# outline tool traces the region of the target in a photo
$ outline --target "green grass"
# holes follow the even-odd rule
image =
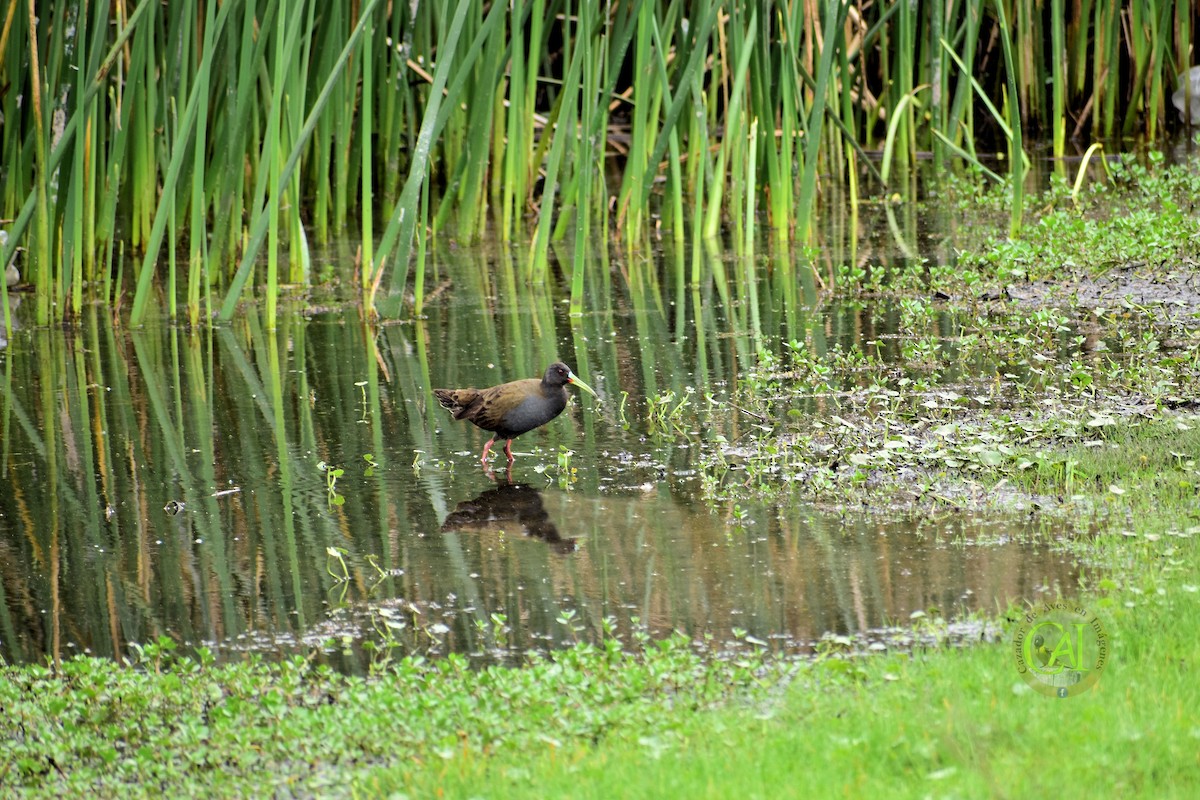
[[[375,765],[435,763],[460,755],[479,756],[503,748],[523,753],[556,742],[573,743],[600,740],[613,731],[670,730],[681,725],[680,708],[703,709],[748,692],[762,696],[788,667],[750,654],[738,661],[706,659],[683,636],[652,643],[646,636],[628,644],[636,654],[622,651],[622,644],[610,636],[602,647],[583,644],[548,659],[535,659],[520,668],[472,668],[462,655],[427,661],[419,657],[393,662],[370,678],[348,677],[297,658],[272,665],[256,659],[230,666],[214,666],[206,650],[185,658],[168,639],[142,648],[132,668],[107,660],[78,657],[64,662],[58,674],[45,667],[6,667],[0,670],[0,733],[7,746],[0,753],[0,782],[32,796],[78,795],[157,797],[167,785],[172,796],[268,795],[272,790],[329,793]]]
[[[1012,483],[1033,492],[1067,495],[1091,492],[1115,494],[1132,513],[1152,513],[1156,507],[1165,504],[1195,512],[1200,509],[1196,499],[1200,489],[1200,431],[1195,418],[1173,415],[1166,419],[1140,421],[1132,424],[1105,419],[1106,427],[1100,438],[1090,437],[1088,443],[1079,442],[1057,451],[1046,449],[1031,454],[1021,464],[1030,466],[1010,472]],[[1115,498],[1105,498],[1110,506]]]

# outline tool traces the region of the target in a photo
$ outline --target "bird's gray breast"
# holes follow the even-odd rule
[[[525,399],[504,415],[503,422],[505,429],[515,435],[529,431],[557,417],[566,406],[566,392],[561,390],[546,396],[535,394]]]

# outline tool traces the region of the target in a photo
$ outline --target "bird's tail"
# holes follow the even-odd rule
[[[478,396],[478,392],[473,389],[434,389],[433,394],[441,406],[449,410],[456,419],[461,419],[464,412]]]

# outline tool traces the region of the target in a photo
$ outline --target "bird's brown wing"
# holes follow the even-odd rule
[[[458,420],[468,416],[473,408],[477,406],[481,398],[481,392],[473,388],[465,389],[434,389],[433,392],[440,405],[450,411],[454,419]]]
[[[541,380],[537,379],[524,379],[488,388],[478,392],[478,400],[466,410],[461,418],[467,419],[484,430],[497,431],[505,429],[505,416],[534,393],[540,391]]]
[[[485,430],[493,432],[508,431],[508,427],[505,423],[505,417],[529,398],[541,392],[541,379],[523,379],[481,390],[471,389],[435,389],[434,393],[440,404],[451,411],[455,419],[465,419]]]

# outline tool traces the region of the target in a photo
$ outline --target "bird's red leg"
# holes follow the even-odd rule
[[[494,438],[486,443],[482,453],[481,459],[481,463],[486,466],[488,461],[488,457],[492,446],[495,442]],[[511,461],[511,455],[510,458]]]
[[[511,450],[511,444],[512,440],[510,438],[506,443],[505,450],[508,460],[509,464],[512,464],[514,460],[514,457]]]

